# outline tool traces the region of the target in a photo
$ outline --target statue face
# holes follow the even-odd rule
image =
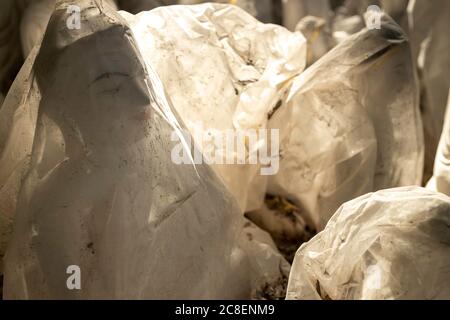
[[[145,82],[146,72],[134,43],[132,36],[121,26],[114,26],[108,30],[95,33],[79,40],[64,49],[57,59],[54,74],[56,80],[44,91],[45,110],[56,119],[60,119],[61,131],[65,131],[61,115],[79,130],[85,142],[98,146],[105,145],[129,144],[139,140],[145,136],[152,110],[148,89]]]
[[[100,39],[94,39],[90,45],[96,49],[90,50],[86,57],[87,73],[87,81],[89,94],[92,101],[98,100],[98,107],[103,111],[113,116],[122,116],[126,119],[134,118],[140,119],[140,113],[146,111],[150,103],[147,88],[144,81],[145,77],[145,70],[139,58],[139,54],[136,49],[132,46],[130,35],[126,35],[119,31],[117,32],[107,32],[98,36]]]

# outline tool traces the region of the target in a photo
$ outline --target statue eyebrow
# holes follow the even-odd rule
[[[100,75],[91,82],[91,84],[103,79],[108,78],[112,76],[120,76],[127,77],[131,76],[127,73],[119,72],[105,72]]]

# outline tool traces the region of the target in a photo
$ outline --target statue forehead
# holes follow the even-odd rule
[[[70,30],[66,25],[66,20],[70,14],[66,9],[71,2],[63,1],[63,4],[59,3],[51,19],[46,32],[37,61],[37,72],[40,76],[40,81],[43,86],[47,86],[54,81],[57,73],[73,71],[77,73],[90,74],[111,70],[121,72],[133,72],[140,68],[146,69],[137,46],[133,38],[132,33],[127,23],[112,9],[99,6],[98,1],[82,1],[80,12],[82,16],[81,28]],[[123,63],[119,63],[118,55]],[[130,61],[129,65],[125,64]]]
[[[111,8],[102,1],[94,0],[85,0],[77,2],[71,1],[60,1],[56,4],[54,12],[49,22],[45,38],[52,42],[57,48],[62,49],[80,40],[100,32],[116,28],[121,28],[127,31],[129,28],[125,21],[118,15],[116,11]],[[79,15],[80,22],[78,28],[69,28],[69,23],[75,15]],[[75,6],[79,10],[72,10]]]
[[[113,59],[118,56],[125,60],[132,59],[137,62],[143,63],[138,47],[130,30],[126,29],[119,25],[103,30],[92,33],[60,48],[44,41],[41,47],[41,55],[45,58],[38,60],[42,63],[49,64],[49,67],[56,67],[55,62],[68,59],[76,62],[78,60],[83,61],[87,64],[96,63],[95,56],[101,56],[107,60],[109,56]]]

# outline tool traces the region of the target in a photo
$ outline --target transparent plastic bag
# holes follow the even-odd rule
[[[15,80],[9,92],[0,111],[0,265],[3,263],[2,258],[5,253],[7,244],[12,232],[12,226],[16,210],[17,202],[22,182],[29,168],[36,126],[39,101],[41,97],[37,84],[34,80],[34,76],[33,65],[39,48],[36,47],[25,62]]]
[[[287,122],[289,113],[282,103],[293,78],[304,70],[306,59],[306,41],[300,33],[293,33],[280,26],[261,23],[241,9],[235,6],[211,3],[199,5],[162,7],[133,16],[125,12],[121,13],[129,23],[134,33],[145,60],[156,69],[176,109],[192,134],[201,151],[207,149],[197,137],[205,132],[214,131],[224,134],[228,130],[244,133],[251,129],[274,128],[281,129],[280,136],[290,134],[284,128],[283,123]],[[250,164],[247,158],[245,164],[240,164],[235,157],[232,164],[212,163],[213,167],[239,202],[242,212],[258,208],[262,205],[265,193],[267,177],[260,177],[260,164]],[[226,144],[223,150],[215,150],[224,154],[229,151]],[[233,156],[237,157],[235,147]]]
[[[4,296],[8,299],[106,299],[248,299],[267,285],[275,285],[281,276],[287,277],[286,262],[261,234],[250,241],[244,235],[244,220],[234,199],[208,164],[175,164],[172,158],[173,134],[177,135],[184,148],[188,148],[186,131],[170,101],[157,74],[143,59],[129,26],[114,9],[101,1],[85,0],[81,1],[58,1],[41,46],[33,49],[13,86],[0,113],[0,184],[2,245],[9,243],[5,258],[4,279]],[[81,29],[66,29],[68,4],[81,6]],[[69,290],[70,271],[75,267],[80,269],[80,290]],[[198,151],[195,146],[185,151],[190,154]]]
[[[450,28],[450,2],[445,0],[428,1],[424,0],[410,0],[408,7],[409,37],[410,38],[413,61],[418,70],[421,86],[421,109],[423,121],[425,141],[425,178],[429,179],[432,174],[434,159],[443,127],[445,114],[448,90],[450,86],[450,74],[449,70],[450,62],[450,41],[447,32]]]
[[[280,143],[281,151],[280,172],[269,180],[269,193],[283,195],[294,201],[310,219],[312,224],[320,231],[342,203],[371,191],[388,188],[421,184],[423,168],[423,135],[418,100],[418,89],[412,66],[409,46],[402,29],[384,14],[380,30],[364,30],[348,38],[320,59],[294,80],[287,99],[287,106],[293,113],[286,126],[290,134]]]
[[[24,57],[27,57],[35,45],[40,44],[50,17],[53,12],[56,0],[39,0],[33,2],[27,7],[22,15],[20,24],[20,28],[22,51]]]
[[[433,177],[430,180],[427,185],[429,189],[443,193],[450,196],[450,153],[450,90],[449,94],[445,119],[443,130],[437,152],[435,160]]]
[[[6,141],[2,141],[0,168],[11,167],[11,161],[27,168],[18,197],[12,237],[5,257],[4,295],[7,299],[136,298],[184,299],[197,298],[232,298],[238,288],[228,286],[226,280],[232,271],[231,255],[238,242],[238,209],[234,199],[207,165],[175,165],[171,160],[171,133],[182,131],[183,125],[169,103],[157,75],[142,60],[131,32],[125,22],[111,9],[100,1],[76,1],[82,9],[82,22],[90,27],[71,30],[65,28],[68,1],[58,2],[35,62],[32,54],[16,81],[18,90],[10,93],[2,110],[9,116],[10,125],[6,127]],[[66,272],[71,265],[81,269],[81,290],[68,290],[67,281],[70,275]],[[16,191],[8,187],[2,183],[2,191]],[[20,169],[14,176],[24,174]]]
[[[26,58],[33,48],[41,42],[51,15],[53,12],[55,6],[56,0],[36,0],[29,3],[22,15],[20,25],[20,30],[22,49],[23,56]],[[117,6],[114,0],[105,0],[109,6],[117,10]]]
[[[348,300],[425,299],[450,299],[449,285],[450,281],[450,234],[447,229],[450,224],[450,198],[442,194],[435,193],[419,187],[405,187],[395,189],[385,190],[363,196],[346,203],[337,211],[324,230],[298,250],[291,271],[288,287],[287,299],[314,300]]]

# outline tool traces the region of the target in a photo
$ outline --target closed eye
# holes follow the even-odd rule
[[[115,76],[125,77],[129,77],[130,75],[126,73],[118,72],[106,72],[100,75],[91,82],[91,84],[95,84],[94,83],[103,79],[108,79]]]

